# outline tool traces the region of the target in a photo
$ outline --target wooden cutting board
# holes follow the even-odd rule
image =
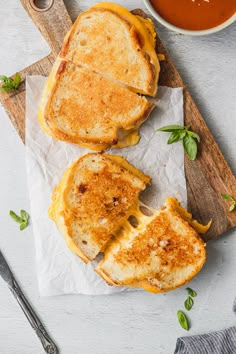
[[[196,132],[200,135],[201,139],[198,156],[195,161],[190,161],[185,155],[185,170],[187,182],[188,204],[188,209],[192,212],[194,217],[203,223],[207,223],[212,217],[213,223],[211,228],[205,237],[207,241],[220,235],[224,232],[236,226],[236,212],[229,213],[229,203],[221,198],[221,193],[224,193],[236,196],[236,180],[222,154],[218,146],[206,125],[204,120],[189,93],[166,51],[160,39],[157,39],[157,52],[165,55],[166,60],[161,62],[161,71],[159,84],[171,87],[183,87],[184,91],[184,102],[185,124],[191,126],[192,130]],[[45,9],[35,9],[31,3],[39,3],[39,1],[31,0],[21,0],[22,4],[35,23],[50,46],[52,51],[50,55],[20,72],[23,79],[28,75],[48,75],[55,58],[61,47],[65,35],[70,28],[72,23],[62,0],[40,0],[44,7],[51,1],[53,5],[45,11]],[[11,120],[23,142],[25,137],[25,84],[23,83],[20,87],[19,91],[13,94],[0,93],[0,99]]]

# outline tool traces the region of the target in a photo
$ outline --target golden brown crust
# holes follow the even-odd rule
[[[134,187],[130,182],[131,175],[124,169],[119,167],[117,168],[111,160],[110,164],[115,166],[109,169],[109,164],[97,172],[89,171],[84,172],[84,179],[88,181],[87,184],[77,185],[76,178],[78,171],[79,164],[82,162],[83,158],[74,165],[64,191],[65,201],[64,201],[66,210],[70,210],[70,213],[65,213],[65,222],[68,228],[68,232],[71,236],[78,219],[80,220],[78,224],[83,227],[84,230],[91,228],[91,223],[95,223],[98,216],[102,220],[106,220],[106,225],[110,226],[105,228],[101,223],[100,228],[97,224],[94,231],[90,230],[92,236],[95,243],[101,247],[111,238],[113,230],[118,227],[125,220],[129,207],[137,197],[140,191],[140,187]],[[69,198],[72,189],[74,188],[80,202],[78,204],[77,200],[72,204]],[[115,177],[116,174],[119,174],[119,178]],[[125,202],[122,201],[125,195]],[[106,159],[104,154],[102,158]],[[90,218],[87,217],[91,214]]]
[[[143,48],[144,39],[141,34],[129,20],[124,16],[115,11],[110,8],[103,7],[94,7],[79,15],[72,28],[65,38],[62,49],[61,50],[59,56],[68,60],[75,60],[68,56],[68,52],[70,52],[70,43],[74,36],[78,33],[78,29],[81,19],[83,19],[83,16],[86,16],[95,11],[105,13],[110,13],[121,21],[127,28],[133,41],[136,46],[138,55],[143,58],[143,66],[146,66],[147,71],[148,75],[147,81],[147,85],[146,89],[142,89],[135,87],[133,87],[138,92],[144,94],[152,96],[156,96],[156,81],[158,80],[159,70],[159,64],[158,59],[155,66],[151,63],[150,56],[147,51]],[[101,72],[93,67],[92,69],[100,73],[104,73],[103,71]],[[150,32],[147,27],[146,29],[150,37]],[[129,83],[125,82],[126,85],[132,87]],[[88,61],[87,65],[91,65]],[[116,80],[120,79],[112,77]],[[82,64],[80,62],[75,64]]]
[[[148,75],[148,85],[147,94],[153,95],[156,90],[156,83],[159,71],[159,64],[157,58],[151,60],[149,53],[153,51],[156,33],[153,25],[151,21],[143,21],[130,14],[128,10],[116,4],[104,3],[93,7],[79,16],[65,38],[63,46],[59,55],[61,62],[57,58],[57,63],[54,65],[53,72],[50,76],[50,81],[48,84],[48,88],[43,99],[44,103],[40,110],[40,116],[39,120],[42,127],[46,133],[59,140],[81,145],[96,150],[104,150],[111,146],[115,148],[119,148],[134,145],[138,143],[139,139],[137,132],[139,127],[148,117],[155,106],[153,103],[143,100],[142,110],[132,121],[130,120],[125,126],[125,121],[121,124],[113,122],[114,129],[110,129],[109,135],[101,135],[90,133],[90,128],[81,135],[76,133],[71,133],[73,129],[73,125],[77,120],[73,115],[77,108],[74,101],[72,107],[68,111],[68,115],[65,126],[69,126],[69,130],[60,127],[54,120],[56,114],[52,109],[55,99],[60,99],[60,94],[57,98],[57,93],[60,88],[60,82],[67,69],[70,64],[64,58],[70,59],[67,54],[71,51],[70,45],[72,40],[76,37],[79,30],[80,22],[82,19],[90,14],[99,13],[109,13],[120,21],[129,31],[131,40],[137,50],[137,55],[141,56]],[[62,107],[59,111],[65,116],[65,102],[63,102]],[[89,67],[89,62],[76,63],[76,65],[84,65]],[[146,49],[147,42],[153,44]],[[117,103],[116,107],[124,106]],[[134,128],[138,129],[133,135]],[[96,103],[96,92],[94,98]],[[131,102],[132,98],[126,100]],[[91,118],[95,114],[90,114]],[[124,98],[123,103],[127,102]],[[85,126],[81,131],[86,128]],[[108,7],[112,5],[112,8]]]
[[[103,271],[105,270],[94,268],[96,269],[94,269],[97,274],[104,279],[107,284],[111,286],[117,286],[121,285],[119,283],[115,283],[110,277],[108,273],[105,272],[107,271]]]
[[[143,55],[147,68],[148,66],[148,71],[149,77],[147,81],[148,81],[148,86],[147,91],[145,94],[152,96],[155,96],[156,92],[155,86],[156,88],[156,81],[155,83],[156,77],[156,68],[151,62],[151,60],[149,54],[146,52],[144,52]],[[137,47],[139,47],[141,52],[143,45],[143,41],[144,41],[140,33],[133,27],[131,27],[130,32],[131,35],[134,41],[135,44],[136,42]]]
[[[54,138],[76,144],[89,144],[89,146],[96,145],[96,148],[102,150],[119,142],[118,133],[120,129],[129,132],[130,127],[134,127],[138,128],[148,117],[155,106],[152,102],[147,101],[141,98],[124,88],[117,86],[113,83],[108,83],[104,78],[93,73],[93,80],[90,72],[83,68],[77,68],[72,64],[63,60],[56,63],[55,73],[54,77],[50,78],[50,90],[48,94],[47,102],[42,113],[43,117],[43,124],[47,126],[47,132]],[[75,71],[73,75],[78,75],[78,80],[87,79],[88,85],[90,79],[100,85],[100,91],[110,90],[112,96],[111,109],[114,104],[115,112],[123,114],[136,107],[135,104],[139,105],[139,112],[125,121],[116,121],[116,117],[111,120],[104,121],[104,127],[101,129],[109,128],[109,135],[104,135],[101,139],[95,136],[95,134],[89,133],[90,125],[100,124],[96,117],[94,118],[92,113],[88,116],[88,107],[82,107],[76,103],[75,96],[73,99],[73,89],[68,89],[67,95],[71,101],[66,101],[59,97],[65,76],[71,77],[73,67]],[[57,115],[64,117],[64,122],[72,129],[77,129],[74,123],[76,121],[77,126],[82,123],[81,127],[88,129],[88,135],[75,135],[69,134],[64,131],[60,130],[57,124]],[[87,117],[86,121],[75,120],[77,106],[80,107],[78,119],[82,119],[83,117]],[[96,105],[100,105],[101,113],[105,109],[101,106],[103,99],[101,98],[101,105],[97,100]],[[54,109],[55,101],[59,107],[56,112]],[[123,103],[122,108],[119,102],[122,100]],[[90,94],[85,92],[85,98]],[[77,85],[71,81],[70,85]],[[86,89],[81,87],[81,92]],[[78,103],[80,97],[78,91]],[[92,93],[89,97],[93,98]],[[75,76],[73,80],[77,80]],[[92,119],[95,119],[93,124]]]
[[[52,197],[52,204],[50,208],[49,215],[56,223],[59,229],[64,236],[68,247],[85,262],[91,261],[102,249],[111,238],[113,234],[126,217],[130,206],[137,198],[140,192],[150,180],[150,178],[134,167],[121,157],[117,156],[102,154],[89,153],[75,162],[66,171],[58,186],[54,189]]]
[[[166,206],[161,208],[157,215],[152,216],[152,220],[144,227],[140,221],[139,231],[133,237],[129,230],[118,237],[117,241],[113,241],[105,251],[105,256],[98,266],[96,270],[109,284],[133,287],[140,287],[152,292],[156,293],[169,291],[181,286],[190,281],[201,269],[206,259],[205,244],[193,228],[176,212],[171,208]]]
[[[125,265],[131,262],[137,265],[141,262],[145,264],[148,260],[152,251],[158,252],[157,255],[161,261],[161,265],[165,265],[169,253],[171,253],[172,257],[178,261],[178,266],[183,267],[188,265],[195,264],[194,260],[192,257],[192,244],[187,242],[183,244],[179,235],[172,227],[170,220],[170,215],[162,211],[146,228],[138,237],[136,237],[132,244],[132,248],[122,249],[116,254],[115,259],[118,263]],[[179,216],[180,215],[173,211],[171,213],[171,218],[174,219],[184,225],[186,231],[204,245],[204,243],[197,233],[190,227],[188,223]],[[159,241],[161,240],[168,243],[165,247],[159,247]],[[176,266],[175,262],[171,265],[172,269]],[[158,230],[158,236],[156,236],[156,230]]]

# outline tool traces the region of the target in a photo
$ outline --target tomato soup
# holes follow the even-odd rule
[[[217,26],[221,24],[227,20],[231,17],[236,13],[236,0],[150,0],[153,7],[162,18],[168,22],[178,27],[189,30],[203,30],[212,28]]]

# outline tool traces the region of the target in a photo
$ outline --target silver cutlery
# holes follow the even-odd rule
[[[8,288],[9,288],[19,304],[32,327],[35,331],[41,342],[46,353],[51,354],[58,354],[59,352],[55,344],[51,339],[43,325],[29,303],[16,281],[1,251],[0,252],[0,274],[3,279],[7,284]]]

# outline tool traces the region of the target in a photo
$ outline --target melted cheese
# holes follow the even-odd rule
[[[53,90],[56,80],[57,72],[59,67],[61,63],[61,59],[57,58],[53,65],[53,66],[48,78],[42,94],[39,106],[38,115],[38,120],[42,128],[47,134],[51,136],[51,131],[45,121],[45,115],[44,117],[46,107],[50,96]]]
[[[212,220],[209,221],[207,225],[204,225],[200,223],[196,220],[194,220],[192,214],[188,212],[185,208],[182,207],[176,198],[167,198],[166,203],[172,207],[178,214],[194,228],[197,233],[204,234],[208,231],[211,226],[212,222]]]
[[[140,138],[138,129],[134,130],[128,134],[125,134],[119,139],[117,144],[111,146],[111,147],[115,149],[127,147],[135,145],[139,142]],[[108,149],[110,146],[110,145],[101,144],[101,145],[90,144],[82,143],[80,141],[79,145],[85,148],[98,151],[102,151]]]
[[[63,196],[66,190],[70,176],[77,162],[76,160],[71,166],[67,168],[59,184],[54,188],[52,196],[52,201],[51,205],[48,210],[48,214],[51,219],[55,222],[66,240],[67,246],[71,251],[81,257],[84,261],[88,261],[80,250],[75,244],[69,235],[66,227],[63,221],[63,211],[65,207],[63,199]],[[105,157],[113,161],[136,176],[140,179],[146,184],[150,182],[150,177],[145,175],[129,163],[123,157],[119,156],[104,154]],[[127,218],[131,215],[137,215],[138,211],[140,215],[138,197],[137,201],[134,206],[130,209],[129,214]],[[131,229],[130,223],[126,220],[124,227]]]
[[[154,81],[155,83],[154,91],[156,92],[157,88],[157,84],[160,67],[159,63],[158,58],[155,51],[156,37],[156,32],[153,23],[149,18],[145,19],[140,16],[136,16],[132,14],[125,8],[115,3],[105,2],[94,5],[95,8],[104,8],[118,13],[121,17],[125,19],[134,26],[137,31],[141,34],[144,40],[144,44],[143,48],[145,52],[147,52],[151,59],[152,64],[156,67],[156,76]],[[38,114],[38,119],[40,124],[42,128],[48,135],[52,135],[51,129],[50,129],[45,120],[44,114],[46,107],[48,101],[51,94],[56,83],[57,73],[61,63],[60,54],[54,64],[45,86],[44,90],[40,104]],[[138,128],[128,133],[124,131],[124,134],[118,139],[118,143],[112,146],[112,148],[122,148],[135,145],[139,142],[140,137],[139,135]],[[108,149],[110,145],[104,144],[91,144],[80,142],[79,145],[85,148],[93,150],[100,151]],[[130,88],[132,91],[137,92],[134,88]],[[65,38],[69,36],[69,32]]]
[[[87,149],[98,151],[102,151],[108,149],[109,147],[109,145],[101,144],[102,145],[89,144],[80,142],[78,145]]]
[[[51,205],[48,210],[48,214],[51,219],[55,221],[56,221],[57,215],[59,213],[63,211],[64,210],[60,210],[63,206],[62,200],[64,189],[66,188],[68,181],[70,175],[72,170],[77,162],[76,160],[72,165],[67,168],[60,182],[54,189],[52,195],[52,201]]]
[[[153,286],[146,280],[139,280],[141,281],[136,281],[131,283],[130,285],[129,283],[129,287],[134,288],[143,288],[145,291],[155,293],[155,294],[161,292],[161,291],[157,289],[158,288]]]
[[[45,120],[45,111],[48,101],[56,83],[57,73],[61,63],[61,59],[57,58],[54,64],[51,72],[49,76],[43,92],[42,98],[40,102],[38,114],[38,119],[40,124],[42,128],[47,134],[51,136],[52,134],[51,130],[47,124]],[[122,148],[135,145],[138,143],[140,138],[138,129],[134,129],[126,130],[120,127],[119,132],[120,137],[117,144],[111,146],[113,148]],[[79,145],[85,148],[98,151],[102,151],[108,149],[110,145],[104,144],[92,144],[80,142]]]
[[[58,186],[55,187],[53,191],[52,198],[52,203],[48,210],[48,214],[51,219],[56,223],[58,228],[63,236],[69,249],[78,256],[83,259],[83,261],[87,263],[89,260],[88,258],[84,256],[84,255],[74,242],[70,236],[67,231],[67,228],[64,222],[63,215],[63,210],[64,206],[63,199],[63,195],[68,182],[68,180],[73,169],[76,163],[75,161],[66,171],[63,176]]]
[[[158,54],[157,54],[159,62],[160,61],[165,61],[166,59],[165,55],[160,53]]]
[[[112,155],[104,154],[106,157],[114,161],[127,170],[136,176],[140,179],[146,184],[150,182],[150,177],[144,174],[139,170],[129,163],[127,160],[120,156],[116,155]]]
[[[120,227],[114,234],[114,238],[112,238],[106,246],[107,249],[112,244],[119,243],[119,239],[120,237],[129,239],[132,233],[144,232],[146,227],[151,221],[157,217],[160,212],[148,207],[139,201],[138,196],[133,205],[130,207],[125,220]],[[78,161],[76,161],[65,172],[58,186],[54,189],[52,203],[49,209],[49,216],[56,222],[59,229],[64,236],[68,248],[86,262],[89,261],[73,241],[68,233],[66,225],[64,223],[63,216],[65,205],[63,200],[64,198],[64,193],[67,193],[68,182],[73,169]],[[207,225],[203,225],[194,220],[189,212],[181,206],[176,198],[167,198],[165,206],[170,207],[174,210],[185,220],[199,233],[205,233],[209,228],[211,224],[211,220]],[[119,156],[104,154],[104,156],[115,162],[139,178],[143,180],[144,183],[148,184],[151,179],[126,161],[123,157]],[[151,285],[145,277],[141,280],[127,279],[126,284],[130,287],[137,287],[142,288],[149,292],[156,293],[161,292],[161,290]],[[138,225],[134,228],[129,220],[129,216],[133,216],[138,220]],[[151,212],[149,216],[145,215],[140,209],[141,205]],[[110,279],[105,274],[101,274],[107,282],[113,285],[120,285],[112,283]]]
[[[119,230],[114,234],[114,239],[110,240],[108,247],[111,245],[115,246],[116,243],[119,244],[119,238],[122,237],[122,239],[127,238],[128,241],[133,233],[145,232],[145,229],[148,224],[157,217],[160,212],[148,207],[144,204],[140,202],[138,198],[137,199],[130,209],[126,219],[123,223]],[[210,221],[207,225],[203,225],[192,219],[192,216],[186,209],[182,208],[176,198],[167,198],[166,203],[166,207],[170,206],[174,210],[186,221],[199,233],[205,233],[209,228],[211,224]],[[142,288],[147,291],[153,293],[159,293],[164,291],[155,286],[151,285],[147,279],[145,279],[145,273],[142,280],[136,280],[133,278],[127,279],[121,284],[134,288]],[[134,228],[128,220],[131,215],[135,217],[138,222],[138,226]],[[144,215],[140,210],[140,206],[144,207],[151,211],[152,215],[148,216]],[[101,276],[102,275],[106,281],[112,285],[120,285],[111,282],[110,278],[102,272]],[[109,251],[104,257],[104,262],[109,256]]]

